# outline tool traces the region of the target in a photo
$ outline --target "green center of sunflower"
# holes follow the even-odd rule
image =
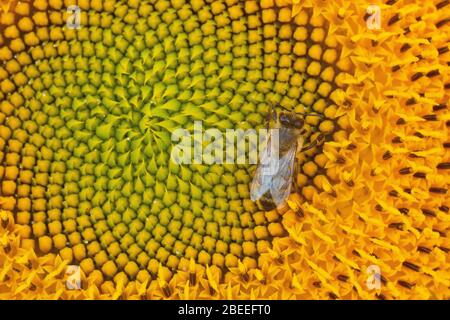
[[[20,126],[30,135],[24,146],[22,170],[32,175],[32,179],[20,179],[19,184],[30,185],[29,194],[33,203],[28,217],[26,212],[20,212],[18,221],[30,225],[42,252],[72,249],[74,264],[86,261],[100,269],[108,260],[133,277],[136,271],[125,267],[131,263],[145,269],[152,260],[175,269],[181,258],[195,258],[199,263],[234,267],[239,259],[249,259],[256,263],[257,254],[268,249],[272,237],[284,235],[278,212],[261,212],[249,198],[249,186],[253,170],[249,165],[219,164],[178,165],[170,160],[171,134],[177,127],[192,131],[194,121],[202,121],[204,128],[216,128],[220,130],[258,128],[264,126],[270,102],[300,112],[323,112],[330,103],[328,97],[333,87],[334,69],[325,65],[337,52],[323,44],[326,36],[324,26],[300,25],[267,21],[265,10],[255,10],[240,3],[229,5],[213,3],[200,7],[186,3],[176,7],[158,0],[154,5],[143,4],[136,8],[122,4],[112,13],[87,12],[91,20],[79,30],[58,29],[64,34],[61,39],[47,41],[30,49],[35,63],[23,68],[31,80],[21,88],[26,99],[24,108],[33,112],[28,120],[20,121]],[[320,120],[309,119],[309,135],[319,130]],[[17,197],[28,197],[23,186]]]

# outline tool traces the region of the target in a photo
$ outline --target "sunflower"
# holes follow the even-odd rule
[[[450,299],[449,230],[449,112],[449,1],[389,0],[384,2],[303,0],[105,0],[42,0],[28,1],[0,0],[0,273],[0,298],[11,299]],[[299,187],[279,209],[263,212],[249,198],[249,187],[255,166],[231,164],[201,164],[179,165],[170,160],[171,133],[179,127],[192,132],[195,121],[202,121],[205,128],[228,129],[263,128],[271,104],[305,115],[306,141],[312,142],[322,135],[325,141],[297,156],[301,170],[293,177]],[[80,278],[74,284],[72,271]],[[322,117],[307,116],[313,112]]]

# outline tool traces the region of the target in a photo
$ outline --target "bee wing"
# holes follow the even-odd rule
[[[258,200],[264,194],[269,191],[271,186],[272,176],[264,174],[263,169],[263,164],[270,163],[271,159],[272,149],[271,151],[270,135],[267,144],[264,150],[260,156],[260,163],[257,168],[254,177],[250,186],[250,197],[252,201]],[[274,159],[271,161],[276,161],[279,159]]]
[[[294,164],[297,151],[301,149],[303,145],[303,139],[300,139],[290,147],[283,157],[279,158],[271,148],[272,146],[270,136],[266,147],[261,155],[260,162],[250,187],[250,196],[252,201],[256,201],[267,192],[270,191],[271,194],[274,201],[277,206],[280,204],[289,196],[291,188]],[[264,169],[262,164],[271,164],[271,168],[275,167],[276,169],[275,174],[264,174]],[[274,165],[273,165],[275,161],[278,162]]]
[[[283,157],[279,159],[278,168],[277,172],[272,176],[272,180],[270,188],[270,191],[275,204],[278,206],[289,196],[291,189],[295,157],[297,149],[297,144],[294,144]]]

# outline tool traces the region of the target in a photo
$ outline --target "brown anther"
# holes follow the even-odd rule
[[[438,194],[445,194],[447,193],[447,189],[443,188],[435,187],[431,187],[430,189],[429,187],[429,192],[435,193]]]
[[[402,214],[407,215],[409,214],[409,209],[407,208],[400,208],[398,209]]]
[[[346,181],[346,184],[350,187],[354,187],[354,183],[353,180],[348,180],[350,181]]]
[[[430,78],[440,75],[440,73],[438,69],[434,70],[433,70],[429,72],[428,72],[426,76]]]
[[[400,20],[400,16],[398,13],[396,14],[392,17],[391,18],[390,20],[389,18],[388,25],[389,26],[390,26],[399,21]]]
[[[424,179],[426,178],[426,174],[422,172],[416,172],[413,176],[413,177],[418,178]]]
[[[344,160],[346,159],[341,156],[338,156],[336,159],[336,163],[341,164],[345,164],[346,161]]]
[[[421,78],[422,76],[423,78],[423,74],[422,72],[418,72],[416,73],[411,77],[411,81],[415,81]]]
[[[398,65],[396,65],[391,68],[392,72],[395,72],[399,70],[400,68],[400,66]]]
[[[194,273],[190,273],[189,276],[189,282],[191,286],[194,286],[196,283],[196,274]]]
[[[413,153],[409,153],[408,156],[410,158],[423,158]]]
[[[276,260],[277,263],[279,264],[283,264],[284,262],[284,258],[281,256],[279,256]]]
[[[410,45],[406,43],[407,44],[405,44],[400,48],[400,52],[404,52],[410,49],[411,47]]]
[[[409,98],[406,102],[406,104],[407,106],[412,105],[416,103],[416,99],[414,98]]]
[[[381,293],[379,295],[378,293],[374,295],[380,300],[386,300],[386,296],[385,295]]]
[[[390,228],[399,230],[403,230],[403,225],[405,224],[401,223],[395,222],[397,223],[391,223],[387,226]]]
[[[389,193],[390,196],[394,197],[398,197],[398,192],[395,190],[391,190]]]
[[[423,116],[423,119],[427,121],[437,121],[437,115],[433,114],[431,114]]]
[[[420,267],[417,265],[413,263],[406,261],[404,261],[403,264],[406,268],[408,268],[417,272],[420,272]]]
[[[443,27],[443,26],[449,22],[450,22],[450,18],[445,18],[447,19],[440,20],[440,21],[436,23],[436,27],[439,28]]]
[[[442,246],[439,246],[438,248],[446,253],[450,252],[450,249],[447,248]]]
[[[450,169],[450,162],[442,162],[444,163],[440,163],[437,165],[437,169],[443,170],[447,170]]]
[[[440,211],[448,213],[449,211],[449,207],[448,207],[444,205],[440,206],[439,209]]]
[[[445,46],[447,47],[442,47],[438,49],[438,51],[439,55],[443,54],[449,51],[449,47]]]
[[[432,252],[433,251],[429,248],[423,246],[419,246],[417,249],[419,252],[426,253],[428,254]]]
[[[392,143],[397,144],[402,143],[402,141],[400,137],[397,136],[392,139]]]
[[[433,111],[438,111],[443,110],[447,108],[446,104],[442,103],[443,104],[438,104],[433,106]]]
[[[352,254],[358,257],[361,257],[359,253],[355,250],[352,250]]]
[[[399,285],[408,289],[412,289],[414,286],[415,285],[403,280],[399,280],[398,283]]]
[[[422,208],[422,210],[421,208],[423,214],[427,216],[434,217],[436,217],[436,213],[434,211],[427,209]]]
[[[379,204],[378,203],[375,207],[376,210],[380,212],[381,211],[383,211],[383,207]]]
[[[340,274],[340,275],[337,276],[337,278],[339,281],[346,282],[349,278],[348,276]]]
[[[386,151],[383,155],[383,157],[382,155],[383,160],[387,160],[391,158],[392,156],[391,152],[390,151]]]
[[[438,10],[443,8],[449,4],[450,2],[449,0],[445,0],[441,2],[440,1],[437,5],[436,3],[436,7]]]
[[[163,293],[167,298],[170,297],[171,293],[170,287],[167,285],[165,285],[162,289]]]
[[[403,118],[399,118],[396,123],[398,125],[402,125],[406,124],[406,122]]]
[[[338,299],[338,295],[337,297],[334,293],[330,292],[328,293],[330,294],[328,294],[330,298],[334,300]]]
[[[399,174],[404,175],[410,174],[412,172],[412,168],[410,167],[406,167],[404,168],[403,168],[399,170]]]
[[[355,144],[351,143],[347,146],[348,151],[349,150],[353,150],[357,148],[357,146]]]

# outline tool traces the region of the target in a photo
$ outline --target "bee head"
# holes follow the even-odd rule
[[[279,118],[280,123],[284,126],[297,129],[301,129],[304,125],[304,120],[296,115],[292,113],[289,113],[281,112]]]

